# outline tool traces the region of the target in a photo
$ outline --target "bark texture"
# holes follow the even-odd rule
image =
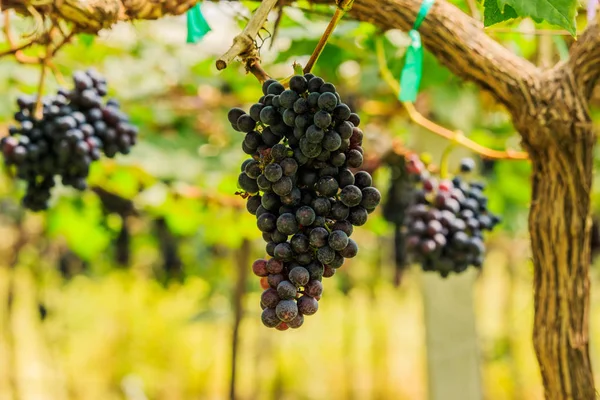
[[[547,399],[595,399],[595,389],[588,349],[588,326],[590,282],[589,278],[591,225],[590,204],[594,145],[596,141],[588,111],[587,101],[571,69],[567,66],[547,73],[531,91],[531,99],[535,113],[525,111],[515,117],[515,123],[523,137],[523,143],[530,153],[533,169],[532,183],[533,187],[529,224],[534,267],[535,313],[533,343],[540,366]]]
[[[197,0],[69,0],[49,1],[21,0],[4,0],[1,5],[5,9],[14,9],[21,14],[30,14],[32,9],[43,15],[52,15],[75,24],[81,31],[96,32],[105,28],[109,28],[118,21],[138,19],[157,19],[169,15],[181,15],[199,1]]]
[[[533,168],[533,193],[529,222],[535,275],[535,300],[534,345],[548,399],[594,399],[595,390],[588,350],[589,279],[590,249],[590,197],[592,181],[592,164],[595,136],[588,110],[588,101],[600,76],[600,27],[593,23],[572,47],[570,61],[543,72],[527,61],[515,55],[486,35],[478,23],[446,1],[438,0],[420,28],[424,46],[456,75],[474,82],[491,93],[509,110],[530,154]],[[61,0],[34,7],[39,13],[52,13],[72,22],[81,28],[92,31],[107,27],[120,20],[159,18],[167,14],[181,14],[195,4],[197,0]],[[385,29],[411,29],[422,0],[355,0],[350,16]],[[30,0],[4,0],[3,6],[26,14]],[[313,0],[314,3],[333,3],[333,0]]]

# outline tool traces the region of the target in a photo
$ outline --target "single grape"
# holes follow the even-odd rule
[[[333,261],[334,261],[336,253],[335,252],[332,248],[326,245],[318,249],[317,254],[317,258],[320,262],[324,264],[328,264]]]
[[[294,252],[299,253],[304,253],[308,251],[309,249],[310,243],[308,237],[303,234],[299,233],[300,234],[296,234],[291,238],[290,243]]]
[[[325,246],[327,243],[329,234],[326,228],[318,227],[311,230],[309,234],[309,240],[311,246],[319,248]]]
[[[286,261],[290,261],[293,259],[294,255],[293,251],[290,244],[288,243],[279,243],[281,244],[277,244],[274,250],[274,257],[280,260]]]
[[[328,245],[334,250],[339,251],[343,250],[348,244],[349,238],[345,232],[341,230],[335,230],[330,233],[328,240]]]
[[[298,306],[294,300],[281,300],[276,307],[276,315],[280,320],[285,322],[294,320],[298,314],[299,310]],[[302,314],[307,315],[311,315],[303,312]],[[305,308],[311,310],[306,306],[302,306]]]
[[[289,84],[290,89],[294,91],[299,94],[302,94],[307,91],[308,87],[308,83],[307,78],[303,77],[305,76],[296,75],[291,78]]]
[[[349,239],[348,244],[343,250],[339,252],[340,255],[345,258],[352,258],[356,256],[358,252],[358,247],[356,243],[353,239]]]
[[[336,194],[339,188],[339,184],[333,177],[329,176],[324,176],[319,179],[316,185],[316,188],[319,193],[324,196],[332,196]]]
[[[295,299],[297,294],[297,289],[295,285],[291,282],[289,281],[282,281],[278,286],[276,291],[278,295],[278,297],[284,300],[287,299]]]
[[[301,206],[296,212],[296,219],[298,223],[299,224],[303,226],[307,226],[311,225],[314,221],[316,217],[316,213],[315,212],[311,207],[307,206]]]
[[[293,306],[296,306],[296,310],[300,312],[303,315],[314,315],[318,310],[318,302],[314,298],[309,296],[304,295],[299,298],[297,302],[297,307],[295,302]],[[280,316],[279,314],[278,312],[278,316]]]
[[[289,321],[286,323],[289,328],[296,329],[302,326],[304,321],[304,318],[302,314],[298,314],[293,320]]]
[[[275,230],[276,229],[276,225],[277,217],[271,213],[265,212],[265,213],[260,215],[257,219],[257,226],[261,232],[271,232]]]
[[[277,274],[281,273],[284,267],[284,265],[281,261],[274,258],[270,258],[266,263],[265,268],[269,275],[270,274]]]
[[[277,230],[287,235],[292,235],[298,232],[299,228],[296,218],[293,214],[289,213],[284,213],[279,216],[277,220]]]
[[[322,129],[326,129],[330,126],[332,122],[332,118],[330,114],[326,111],[321,110],[316,113],[314,117],[314,125],[319,128]],[[322,96],[326,95],[324,94],[325,95],[320,95]]]
[[[274,82],[269,85],[267,90],[267,94],[280,95],[283,91],[284,93],[285,89],[283,85],[281,83],[277,82]]]
[[[261,295],[261,304],[268,308],[275,308],[279,302],[280,298],[277,290],[271,288],[267,288]]]
[[[292,192],[293,188],[293,183],[290,177],[286,176],[283,176],[283,177],[273,184],[272,187],[273,192],[280,196],[284,196],[289,194]]]
[[[274,308],[265,308],[262,313],[261,316],[262,323],[266,326],[272,328],[276,327],[281,321],[279,317],[278,318],[278,314]]]
[[[311,297],[317,297],[322,296],[323,291],[323,287],[322,283],[318,280],[311,280],[305,285],[304,294]]]
[[[298,266],[291,269],[289,273],[289,278],[292,283],[297,287],[301,287],[306,285],[309,281],[310,277],[310,273],[306,268]]]
[[[272,163],[272,164],[267,165],[264,170],[264,175],[270,182],[274,183],[278,181],[282,178],[283,174],[283,170],[281,166],[280,165],[276,163]]]
[[[318,101],[318,107],[322,110],[328,111],[331,112],[335,109],[338,103],[337,97],[336,97],[334,93],[330,92],[325,92],[320,95]]]
[[[357,186],[353,185],[348,185],[343,188],[340,194],[340,199],[342,203],[349,207],[353,207],[358,205],[361,203],[363,195],[361,190]]]
[[[258,259],[254,261],[252,265],[252,269],[254,274],[260,277],[264,277],[268,275],[268,272],[266,268],[267,262],[267,260],[263,259]]]

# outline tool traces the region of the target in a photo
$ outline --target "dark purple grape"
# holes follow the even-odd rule
[[[352,113],[348,119],[348,121],[352,123],[355,127],[357,127],[359,126],[361,121],[359,116],[355,113]]]
[[[258,193],[259,189],[257,183],[257,181],[251,178],[247,175],[245,173],[241,173],[238,178],[238,186],[243,190],[251,194],[253,194]]]
[[[271,213],[265,212],[266,213],[260,215],[257,219],[257,227],[263,232],[271,232],[275,230],[276,228],[277,217]]]
[[[247,210],[250,214],[255,215],[258,208],[261,204],[261,198],[260,194],[255,196],[250,196],[247,200],[246,206]]]
[[[308,85],[307,87],[308,91],[313,92],[317,92],[317,95],[321,87],[325,82],[322,78],[318,77],[314,77],[308,81]]]
[[[269,274],[277,274],[281,273],[284,267],[284,266],[283,262],[277,259],[273,258],[270,258],[266,263],[266,269]]]
[[[282,281],[278,286],[276,291],[278,295],[278,297],[284,300],[289,299],[295,299],[297,294],[297,289],[295,285],[291,282],[289,281]]]
[[[335,86],[331,83],[327,82],[322,85],[321,86],[319,90],[320,93],[327,93],[325,92],[333,93],[335,96],[337,93],[337,91]]]
[[[285,322],[288,321],[292,321],[298,314],[299,310],[298,306],[294,300],[281,300],[276,307],[276,314],[279,319]],[[306,313],[301,313],[304,315],[311,315]]]
[[[349,238],[345,232],[341,230],[335,230],[330,233],[328,240],[329,247],[330,247],[334,250],[339,251],[343,250],[348,244]]]
[[[285,89],[283,85],[281,83],[277,82],[273,82],[268,86],[266,95],[267,94],[280,95],[281,93],[285,91]]]
[[[321,281],[317,280],[311,280],[305,285],[304,294],[306,295],[315,298],[313,297],[318,297],[322,296],[323,290],[323,286]]]
[[[276,289],[281,282],[285,280],[284,276],[281,274],[269,274],[267,277],[267,281],[270,287]]]
[[[291,158],[285,158],[285,159],[281,161],[280,165],[282,169],[285,176],[291,176],[289,177],[295,176],[298,170],[298,163],[295,159]]]
[[[324,269],[323,265],[317,262],[312,261],[305,266],[310,275],[310,281],[315,281],[315,280],[319,281],[322,279],[323,275]]]
[[[340,255],[345,258],[352,258],[356,256],[358,252],[358,247],[356,243],[353,239],[349,239],[348,244],[344,249],[339,252]]]
[[[332,112],[336,107],[338,103],[337,97],[336,97],[334,93],[330,92],[325,92],[320,95],[318,101],[318,107],[322,110],[329,111],[327,112]]]
[[[311,230],[309,234],[309,240],[311,246],[319,248],[325,246],[327,243],[329,234],[326,228],[318,227]]]
[[[328,196],[326,197],[332,196],[336,194],[339,188],[339,184],[333,177],[329,176],[324,176],[319,179],[316,185],[317,192],[323,196]]]
[[[280,95],[279,99],[280,103],[281,106],[288,109],[292,109],[293,108],[295,103],[299,98],[299,96],[297,92],[292,89],[287,89],[289,90],[284,90]]]
[[[362,165],[363,161],[363,157],[361,153],[357,150],[353,149],[348,152],[346,156],[348,166],[352,167],[353,168],[358,168]]]
[[[303,94],[308,88],[308,82],[306,77],[304,76],[303,76],[298,75],[294,76],[290,79],[289,84],[290,89],[294,91],[299,94]]]
[[[297,311],[304,315],[314,315],[318,310],[318,304],[317,300],[309,296],[303,295],[298,299],[297,304]]]
[[[307,269],[303,267],[298,266],[291,269],[289,273],[289,278],[292,283],[297,287],[302,287],[306,285],[309,281],[310,277],[310,273]]]
[[[291,193],[293,189],[293,183],[290,177],[286,176],[283,176],[283,177],[273,184],[272,187],[273,192],[280,196],[285,196]]]
[[[299,227],[296,218],[293,214],[289,213],[284,213],[279,216],[276,223],[277,226],[277,230],[287,235],[292,235],[298,232]]]
[[[321,128],[315,125],[311,125],[307,128],[306,133],[306,139],[309,143],[316,144],[320,144],[324,137],[325,133]]]
[[[314,221],[316,217],[315,211],[310,207],[308,206],[301,206],[296,212],[295,216],[296,216],[297,223],[303,226],[307,226],[311,225]]]
[[[294,252],[299,253],[303,253],[308,251],[309,249],[310,243],[308,237],[303,234],[296,234],[291,238],[290,243]]]
[[[335,252],[332,248],[326,245],[318,249],[317,254],[317,258],[320,262],[324,264],[328,264],[334,261],[336,253]]]
[[[276,327],[277,325],[281,323],[281,321],[277,314],[275,309],[273,308],[265,308],[262,313],[261,316],[262,323],[267,327],[272,328]]]
[[[274,250],[274,257],[280,260],[285,261],[290,261],[293,259],[294,255],[293,251],[289,243],[280,243],[278,244],[277,244]]]
[[[348,237],[352,235],[353,231],[353,226],[349,221],[345,220],[337,220],[331,227],[331,231],[340,230],[347,234]]]
[[[363,195],[361,189],[354,185],[348,185],[343,188],[340,194],[340,199],[342,203],[349,207],[353,207],[358,205],[361,203]]]
[[[351,111],[349,107],[345,104],[338,104],[333,110],[333,116],[336,120],[341,121],[346,121],[350,116],[351,115]]]
[[[275,308],[279,302],[280,298],[277,290],[270,288],[264,291],[261,295],[261,304],[266,307],[269,308]]]
[[[270,182],[274,183],[278,181],[282,178],[283,174],[283,170],[281,166],[280,165],[276,163],[272,163],[272,164],[267,165],[264,170],[264,175]]]
[[[350,208],[340,202],[336,202],[332,207],[330,214],[330,218],[331,217],[336,220],[344,220],[348,218],[350,214]]]
[[[330,126],[332,122],[332,118],[330,114],[326,111],[321,110],[316,113],[314,117],[314,125],[318,128],[322,129],[326,129]],[[308,131],[307,134],[308,136]]]

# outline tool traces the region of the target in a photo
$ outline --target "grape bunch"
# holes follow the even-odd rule
[[[351,237],[354,226],[364,225],[370,212],[374,211],[381,199],[379,191],[373,187],[371,175],[364,171],[353,173],[350,168],[359,168],[363,163],[362,131],[359,127],[361,119],[343,103],[333,84],[311,74],[292,76],[287,90],[276,80],[268,80],[263,85],[263,97],[246,112],[238,107],[229,111],[228,118],[234,129],[245,133],[242,149],[252,157],[243,162],[237,185],[247,194],[247,210],[257,218],[257,224],[266,242],[266,252],[272,258],[255,260],[252,267],[254,273],[261,278],[261,285],[265,290],[261,295],[262,321],[264,325],[281,330],[301,327],[304,317],[316,313],[323,290],[322,277],[332,277],[345,259],[355,257],[359,248]]]
[[[63,185],[83,191],[87,186],[86,181],[91,163],[101,158],[102,154],[112,158],[118,153],[128,154],[132,146],[137,142],[138,129],[129,122],[128,118],[120,109],[119,103],[113,98],[104,103],[103,98],[107,93],[107,81],[95,70],[74,72],[73,76],[74,90],[59,89],[55,95],[46,96],[41,99],[42,113],[40,119],[35,116],[37,96],[21,96],[16,100],[19,110],[13,115],[18,125],[9,127],[9,135],[2,138],[0,144],[6,165],[15,167],[17,177],[27,182],[27,190],[22,202],[25,207],[34,211],[47,210],[55,175],[61,176]]]
[[[424,271],[436,271],[443,277],[447,277],[450,272],[462,273],[471,265],[481,268],[485,255],[485,245],[483,239],[483,231],[490,231],[500,222],[500,218],[488,211],[488,199],[484,194],[485,184],[478,182],[468,182],[463,178],[475,168],[473,159],[463,159],[460,166],[460,173],[451,180],[438,180],[430,176],[424,165],[417,156],[411,155],[407,163],[407,171],[420,178],[421,188],[415,191],[414,203],[407,210],[408,217],[405,222],[407,231],[407,250],[415,261],[420,262]]]

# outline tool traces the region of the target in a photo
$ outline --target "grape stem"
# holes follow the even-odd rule
[[[440,163],[440,177],[443,179],[448,179],[449,175],[448,164],[449,166],[449,157],[454,147],[454,143],[450,143],[443,152]]]
[[[265,23],[270,12],[279,0],[264,0],[260,5],[256,11],[252,16],[243,31],[233,39],[233,44],[229,50],[216,61],[216,66],[218,70],[224,70],[238,55],[246,64],[248,70],[249,64],[245,61],[249,58],[258,58],[256,48],[255,39]]]
[[[336,9],[334,14],[332,18],[320,39],[308,62],[307,63],[304,68],[304,73],[310,73],[318,60],[324,49],[330,37],[338,24],[346,12],[348,12],[352,7],[354,0],[338,0]]]
[[[423,116],[415,107],[411,102],[401,102],[407,112],[409,117],[413,122],[435,134],[453,142],[453,143],[466,148],[489,159],[524,160],[528,159],[528,153],[516,151],[509,149],[503,151],[491,149],[481,145],[465,137],[461,131],[453,131],[439,125]],[[397,98],[399,97],[400,87],[398,82],[388,68],[387,64],[382,36],[378,36],[376,40],[376,50],[379,67],[383,79],[393,91]]]
[[[50,49],[50,45],[48,45],[46,49],[46,54],[41,60],[41,71],[40,78],[37,91],[37,98],[34,111],[35,118],[42,120],[43,116],[43,95],[48,67],[48,64],[51,58],[52,53]]]
[[[262,83],[271,78],[266,71],[262,67],[258,58],[253,58],[246,61],[246,70],[254,75],[258,79],[260,83]]]

